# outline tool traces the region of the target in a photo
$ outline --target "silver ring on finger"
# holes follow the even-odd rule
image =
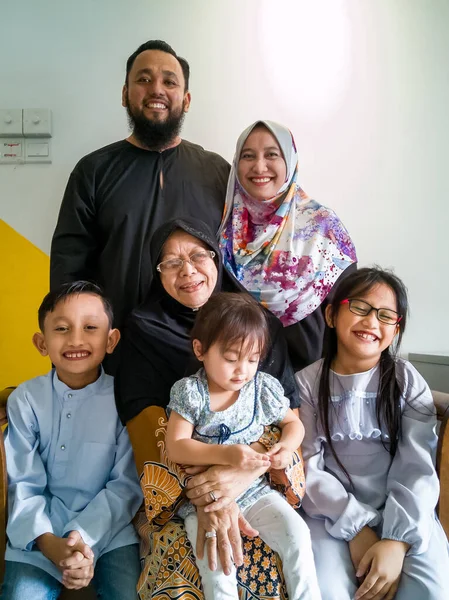
[[[215,502],[217,502],[218,499],[215,495],[213,491],[210,491],[209,493],[212,501]]]
[[[217,536],[217,534],[215,530],[212,530],[205,533],[205,538],[208,539],[216,538]]]

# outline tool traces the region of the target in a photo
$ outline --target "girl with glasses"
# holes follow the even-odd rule
[[[437,443],[435,411],[430,391],[425,381],[409,362],[396,356],[406,323],[408,310],[406,288],[400,279],[390,272],[374,268],[363,268],[341,281],[325,313],[327,327],[324,358],[296,374],[302,400],[300,415],[305,427],[305,436],[302,447],[306,468],[306,494],[303,503],[311,533],[318,577],[323,600],[423,600],[439,600],[446,597],[449,589],[449,557],[447,540],[435,514],[439,488],[433,461]]]

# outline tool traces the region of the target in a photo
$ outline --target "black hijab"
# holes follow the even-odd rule
[[[157,405],[165,408],[168,404],[172,385],[178,380],[195,372],[202,365],[194,356],[191,346],[190,334],[197,311],[183,305],[170,296],[163,287],[156,267],[159,262],[163,246],[173,232],[179,229],[204,242],[215,254],[214,260],[217,267],[217,282],[213,292],[222,291],[248,293],[223,267],[221,255],[216,238],[203,221],[186,218],[178,218],[167,222],[158,228],[153,235],[150,246],[152,262],[153,279],[145,302],[135,309],[128,318],[123,334],[120,364],[116,377],[115,386],[117,409],[122,422],[126,423],[148,406]],[[299,406],[294,378],[282,334],[282,327],[279,321],[267,311],[272,347],[260,368],[278,378],[283,385],[292,406]]]

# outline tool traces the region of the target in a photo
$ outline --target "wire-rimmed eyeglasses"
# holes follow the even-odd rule
[[[210,250],[204,250],[193,253],[188,259],[175,258],[163,261],[156,266],[157,271],[162,273],[173,272],[179,271],[183,266],[185,262],[189,262],[193,266],[199,266],[205,263],[206,261],[215,257],[215,252]]]
[[[365,301],[355,298],[350,298],[341,301],[341,304],[349,304],[349,310],[354,314],[361,316],[365,316],[369,315],[371,311],[375,311],[378,320],[383,323],[390,325],[397,325],[402,319],[402,315],[391,309],[385,308],[376,308]]]

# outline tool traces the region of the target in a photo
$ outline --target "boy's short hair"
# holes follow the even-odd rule
[[[265,356],[269,343],[269,332],[267,320],[263,308],[249,294],[241,293],[221,292],[213,295],[199,311],[191,332],[191,340],[198,339],[202,346],[202,354],[206,353],[213,344],[218,343],[223,351],[237,343],[247,343],[251,352],[255,347],[259,350],[261,360]]]
[[[110,328],[112,327],[113,319],[113,311],[111,303],[105,296],[103,291],[100,286],[92,282],[82,280],[63,284],[54,290],[49,292],[44,298],[38,310],[38,319],[40,330],[44,333],[44,322],[47,314],[54,311],[58,303],[72,296],[82,294],[92,294],[98,296],[101,300],[103,304],[105,312],[108,318]]]

